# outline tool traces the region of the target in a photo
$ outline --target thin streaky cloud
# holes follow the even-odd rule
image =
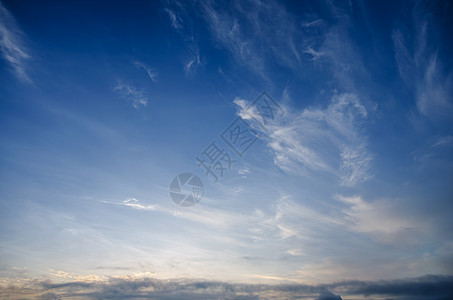
[[[172,27],[176,30],[181,30],[183,27],[181,18],[178,16],[176,12],[168,8],[164,8],[167,13],[170,19]]]
[[[186,77],[194,77],[205,64],[203,57],[200,53],[200,48],[197,41],[197,36],[194,35],[193,20],[192,21],[193,16],[189,14],[184,6],[179,1],[164,1],[165,10],[169,16],[172,28],[180,35],[184,42],[188,51],[187,58],[183,62],[183,69]]]
[[[269,56],[274,57],[279,64],[290,69],[296,69],[301,63],[297,32],[297,24],[283,6],[274,1],[263,2],[258,0],[250,1],[234,1],[230,9],[222,10],[212,2],[204,2],[200,4],[202,15],[216,40],[242,65],[246,66],[251,70],[265,79],[269,78],[267,61]],[[275,44],[275,40],[281,41]],[[252,29],[252,33],[247,31]],[[249,7],[253,7],[252,11]]]
[[[442,146],[449,145],[453,143],[453,136],[449,135],[447,136],[445,136],[438,139],[431,147],[437,147]]]
[[[326,3],[328,9],[336,21],[332,23],[315,16],[307,17],[308,24],[302,24],[303,30],[303,38],[301,51],[308,60],[312,62],[315,67],[328,71],[332,77],[334,83],[335,89],[345,89],[345,91],[354,92],[358,89],[354,74],[366,75],[368,71],[364,66],[361,56],[355,47],[354,43],[349,32],[351,28],[352,17],[350,8],[345,11],[341,10],[332,3]]]
[[[139,90],[135,87],[131,85],[123,83],[120,83],[112,89],[114,91],[118,93],[124,98],[129,101],[132,102],[133,107],[137,109],[142,107],[146,107],[148,103],[148,99],[144,91],[143,90]]]
[[[202,56],[201,56],[199,47],[195,40],[195,36],[189,36],[184,39],[187,45],[188,51],[189,49],[189,55],[184,64],[184,70],[186,77],[193,77],[205,64],[205,63]]]
[[[445,77],[441,73],[437,54],[435,53],[431,55],[428,63],[423,71],[422,78],[417,90],[417,107],[420,112],[425,115],[442,115],[448,112],[453,112],[453,106],[452,100],[453,88],[453,83],[451,74]]]
[[[156,210],[158,205],[157,204],[151,205],[143,205],[140,201],[135,198],[129,198],[123,201],[123,205],[126,206],[141,210]]]
[[[430,161],[434,159],[440,155],[442,156],[443,151],[445,155],[453,145],[453,136],[448,135],[440,137],[433,141],[428,142],[423,146],[415,150],[410,153],[414,160],[420,163],[425,163]]]
[[[135,61],[134,64],[136,66],[143,69],[147,72],[147,74],[151,81],[156,82],[157,82],[158,73],[151,68],[147,65],[146,64],[139,61]]]
[[[197,211],[195,212],[188,210],[181,210],[177,208],[171,208],[159,205],[160,204],[145,204],[141,201],[135,198],[129,198],[120,202],[102,200],[101,203],[123,206],[139,210],[147,210],[162,213],[193,222],[211,226],[221,228],[225,228],[237,226],[237,225],[246,223],[247,217],[245,214],[208,207],[200,203],[197,207]]]
[[[21,80],[25,82],[31,82],[26,69],[26,61],[30,59],[31,57],[23,42],[25,34],[19,29],[14,18],[0,1],[0,49],[3,59],[8,62],[14,74]]]
[[[453,73],[443,71],[445,68],[444,63],[439,57],[437,47],[433,47],[432,43],[428,43],[428,37],[435,36],[434,32],[436,28],[433,21],[429,15],[419,12],[415,9],[414,17],[412,21],[411,28],[415,33],[414,39],[406,39],[404,33],[400,28],[393,29],[392,38],[394,50],[394,56],[398,69],[401,78],[409,89],[413,92],[413,96],[416,108],[421,115],[432,118],[443,117],[449,116],[453,110],[453,99],[451,95],[453,94]]]
[[[274,155],[274,163],[281,169],[288,173],[309,175],[318,172],[327,172],[337,177],[340,185],[352,186],[372,178],[371,169],[373,157],[367,148],[366,136],[362,133],[361,124],[367,119],[367,110],[360,102],[357,95],[348,93],[333,96],[329,105],[325,108],[307,108],[300,112],[292,112],[268,124],[263,132],[263,136]],[[249,107],[248,102],[242,99],[237,98],[233,101],[237,106],[237,115],[246,120],[260,120],[261,116],[255,107]],[[256,130],[262,130],[260,126],[256,126]],[[284,111],[291,111],[289,108]]]

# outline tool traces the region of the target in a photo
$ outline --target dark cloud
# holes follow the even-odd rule
[[[317,299],[318,300],[342,300],[342,298],[338,295],[336,295],[331,292],[327,290],[323,290],[325,291],[322,291]]]
[[[431,275],[411,279],[407,279],[387,281],[368,282],[356,281],[343,282],[329,286],[332,288],[339,288],[347,290],[349,294],[363,295],[367,296],[374,295],[388,295],[394,297],[400,297],[396,299],[453,299],[453,276]]]
[[[302,299],[329,300],[340,300],[348,296],[371,298],[378,297],[399,300],[413,299],[418,300],[439,300],[453,299],[453,276],[430,275],[411,279],[392,280],[368,282],[364,281],[346,281],[323,285],[304,285],[296,284],[290,285],[242,284],[234,284],[223,282],[200,281],[179,279],[169,280],[159,280],[150,278],[136,279],[113,279],[103,282],[77,282],[53,283],[48,281],[34,282],[32,286],[22,287],[22,288],[11,286],[0,292],[1,297],[19,297],[31,296],[41,299],[56,299],[74,297],[81,297],[85,299],[141,299],[145,298],[166,299]]]

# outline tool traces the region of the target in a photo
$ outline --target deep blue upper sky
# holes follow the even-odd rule
[[[251,0],[222,2],[218,1],[1,1],[0,12],[0,275],[7,283],[16,278],[46,278],[72,280],[104,279],[113,276],[193,277],[238,282],[272,282],[321,283],[354,279],[377,280],[437,274],[453,275],[452,203],[453,191],[453,116],[452,1],[267,1]],[[203,198],[196,206],[185,208],[174,205],[167,190],[174,176],[188,171],[199,176],[205,187]],[[260,137],[240,158],[221,140],[222,133],[239,115]],[[231,154],[234,164],[215,183],[195,161],[213,141]],[[262,127],[251,121],[259,112],[248,107],[265,90],[285,112]]]

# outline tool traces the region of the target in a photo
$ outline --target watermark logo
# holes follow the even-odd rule
[[[264,91],[258,98],[245,109],[244,113],[248,114],[249,118],[246,120],[240,117],[237,118],[218,136],[221,137],[213,141],[195,158],[198,167],[202,168],[206,176],[215,183],[222,178],[226,172],[232,168],[233,163],[242,158],[244,153],[255,143],[258,138],[258,133],[254,128],[260,127],[262,131],[266,131],[266,125],[277,117],[283,115],[284,111],[275,100],[274,100]],[[204,190],[202,181],[199,177],[191,173],[183,173],[174,178],[170,186],[170,195],[172,199],[177,205],[186,207],[195,205],[200,201]],[[186,185],[190,186],[185,193],[182,188]],[[252,123],[257,126],[252,127]]]
[[[273,99],[265,92],[264,92],[245,110],[247,111],[252,110],[256,110],[257,116],[251,118],[259,125],[264,129],[264,126],[268,124],[269,121],[275,120],[276,117],[284,115],[284,111],[282,107]]]
[[[194,205],[198,203],[201,199],[203,195],[204,190],[204,186],[200,178],[196,175],[192,173],[182,173],[175,177],[171,182],[169,191],[171,199],[179,206],[185,207],[189,207]]]
[[[252,145],[258,138],[258,133],[249,126],[242,118],[238,117],[221,135],[221,137],[232,149],[236,153],[241,157]]]

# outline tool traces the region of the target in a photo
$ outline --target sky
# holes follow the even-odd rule
[[[453,1],[253,1],[61,1],[1,0],[0,5],[0,291],[2,297],[53,299],[119,298],[197,299],[452,299],[453,278],[453,40]]]

